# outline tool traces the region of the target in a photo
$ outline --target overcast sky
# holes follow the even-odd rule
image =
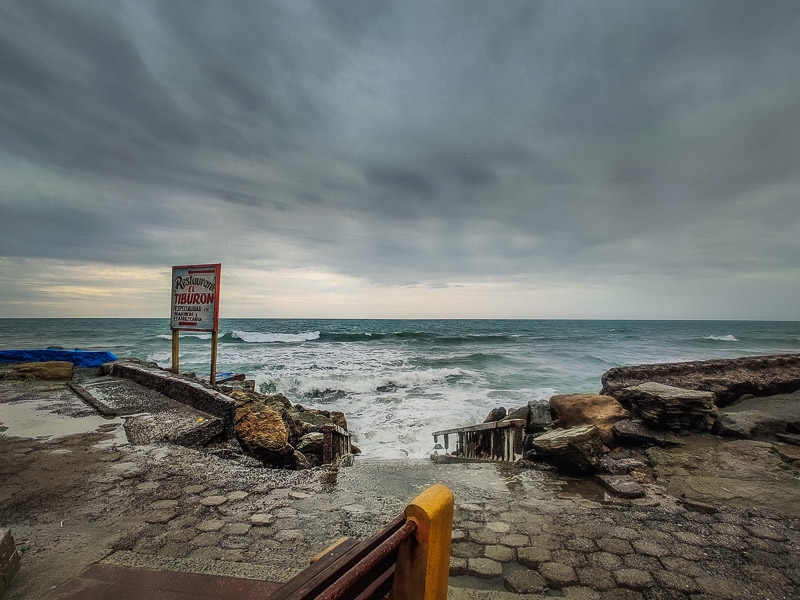
[[[0,14],[0,316],[169,316],[170,265],[222,262],[222,317],[800,318],[800,1],[781,1],[418,1],[148,2],[3,0]]]

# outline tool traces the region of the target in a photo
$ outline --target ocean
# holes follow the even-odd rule
[[[598,392],[602,373],[613,367],[645,363],[698,360],[764,354],[800,352],[800,322],[698,321],[494,320],[326,320],[304,319],[220,319],[218,370],[246,373],[263,393],[283,393],[293,402],[304,406],[345,412],[350,428],[365,456],[382,458],[425,457],[433,447],[432,431],[480,422],[493,407],[516,408],[533,399],[545,399],[556,393]],[[25,349],[61,346],[67,349],[108,350],[120,357],[137,357],[169,367],[171,346],[168,319],[0,319],[0,349]],[[208,376],[211,333],[182,333],[180,355],[181,369]]]

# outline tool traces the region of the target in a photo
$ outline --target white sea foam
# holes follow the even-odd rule
[[[704,339],[711,340],[731,342],[736,342],[739,340],[731,334],[728,335],[718,336],[711,335],[704,337]]]
[[[320,336],[320,331],[311,332],[311,331],[294,334],[278,333],[268,333],[254,332],[234,330],[231,335],[234,339],[238,339],[248,343],[293,343],[317,340]]]

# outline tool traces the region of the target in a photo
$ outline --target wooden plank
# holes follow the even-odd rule
[[[432,434],[436,436],[452,433],[481,431],[495,429],[499,429],[515,427],[525,427],[527,424],[524,419],[512,419],[510,420],[505,420],[458,428],[437,431]]]

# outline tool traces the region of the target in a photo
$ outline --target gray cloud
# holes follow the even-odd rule
[[[799,233],[800,80],[796,76],[800,6],[795,2],[593,2],[241,2],[234,6],[201,2],[34,3],[17,0],[0,5],[0,256],[162,266],[191,260],[198,250],[225,263],[263,268],[313,268],[389,285],[413,283],[438,289],[455,283],[538,277],[568,282],[656,277],[692,289],[706,278],[736,280],[744,273],[781,273],[800,264]],[[752,293],[740,305],[757,311],[758,294]]]

